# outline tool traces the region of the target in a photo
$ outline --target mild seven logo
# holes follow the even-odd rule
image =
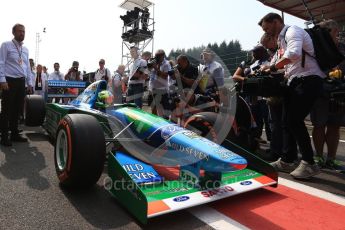
[[[182,202],[186,201],[190,199],[188,196],[181,196],[174,198],[173,201],[178,202]]]

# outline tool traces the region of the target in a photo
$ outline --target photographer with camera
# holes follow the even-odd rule
[[[257,133],[256,137],[259,142],[266,142],[261,139],[263,127],[265,125],[266,136],[269,141],[271,140],[271,131],[269,121],[269,116],[268,107],[266,99],[260,96],[250,96],[246,98],[250,105],[250,107],[257,125]],[[265,47],[261,45],[256,45],[252,50],[252,60],[250,65],[246,67],[246,63],[242,63],[238,68],[234,74],[233,79],[235,81],[244,81],[246,77],[250,75],[254,75],[259,70],[261,66],[269,65],[270,64],[269,60],[270,56]]]
[[[171,66],[168,60],[166,60],[166,56],[164,50],[159,49],[155,54],[154,58],[150,59],[148,63],[148,67],[151,71],[151,74],[149,82],[149,89],[152,93],[153,97],[153,101],[151,105],[152,113],[156,114],[165,118],[169,118],[171,108],[169,100],[170,100],[169,89],[169,82],[170,78],[168,73],[171,69]]]
[[[134,46],[130,48],[130,54],[133,60],[133,61],[130,67],[130,71],[128,79],[128,84],[127,95],[126,99],[127,103],[134,103],[140,108],[142,108],[142,99],[144,92],[144,87],[145,79],[148,78],[147,63],[144,59],[141,59],[139,55],[139,48]]]
[[[65,76],[65,80],[70,81],[81,81],[83,80],[83,76],[81,72],[81,71],[77,70],[79,69],[79,62],[77,61],[73,61],[72,66],[68,71],[66,75]],[[67,91],[69,94],[74,95],[78,95],[78,88],[68,88]],[[68,99],[64,99],[64,102],[67,103],[68,101]]]

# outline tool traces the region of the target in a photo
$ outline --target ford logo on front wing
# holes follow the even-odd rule
[[[178,202],[183,202],[190,199],[189,198],[188,196],[180,196],[175,198],[174,197],[173,201]]]
[[[253,183],[250,181],[243,181],[239,184],[244,185],[249,185]]]

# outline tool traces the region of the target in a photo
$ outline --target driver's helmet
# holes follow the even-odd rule
[[[99,103],[103,104],[104,107],[108,107],[108,106],[112,105],[113,101],[114,98],[112,93],[109,91],[107,90],[103,90],[99,92],[97,98],[97,102],[99,102],[98,105]]]

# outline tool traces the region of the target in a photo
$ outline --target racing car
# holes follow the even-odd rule
[[[27,96],[25,110],[27,126],[43,126],[47,132],[54,147],[55,169],[61,186],[67,188],[87,188],[97,183],[103,172],[105,163],[107,167],[107,175],[104,180],[104,187],[132,214],[141,222],[145,224],[149,218],[217,200],[266,186],[277,186],[278,180],[277,173],[273,167],[256,156],[228,140],[222,141],[222,146],[190,130],[157,116],[144,111],[131,104],[111,104],[111,94],[107,89],[107,82],[102,80],[91,84],[77,97],[68,104],[48,103],[39,95]],[[51,81],[47,84],[52,85],[71,84],[57,81]]]

